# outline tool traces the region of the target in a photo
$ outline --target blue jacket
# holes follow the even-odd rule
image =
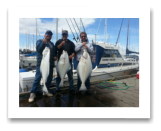
[[[51,68],[55,67],[54,61],[55,53],[55,47],[53,43],[51,41],[50,44],[52,46],[50,46],[47,44],[43,44],[43,39],[39,39],[41,40],[37,40],[36,44],[37,58],[37,66],[40,66],[42,58],[42,53],[46,46],[48,46],[50,49],[50,66]]]

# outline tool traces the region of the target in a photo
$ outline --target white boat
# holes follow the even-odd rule
[[[93,55],[94,61],[91,62],[96,62],[91,64],[93,64],[93,68],[90,81],[92,82],[96,81],[100,81],[114,78],[115,77],[121,77],[133,74],[136,74],[139,67],[139,64],[137,60],[131,57],[129,61],[125,60],[119,52],[118,48],[112,45],[101,44],[97,43],[99,44],[93,45],[95,48],[95,55]],[[77,64],[76,64],[77,62],[73,60],[74,67],[73,71],[73,75],[74,83],[75,85],[77,82],[77,69],[76,71]],[[67,75],[66,75],[64,79],[65,85],[69,85]]]

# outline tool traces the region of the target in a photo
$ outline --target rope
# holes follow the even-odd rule
[[[101,84],[102,86],[110,89],[117,90],[125,90],[129,88],[130,87],[134,87],[136,84],[136,78],[135,80],[135,84],[132,86],[130,86],[123,82],[114,82],[113,80],[115,77],[113,79],[109,81],[103,82]],[[120,89],[108,87],[102,84],[105,83],[111,83],[117,86],[122,87],[126,87],[122,89]],[[124,85],[123,86],[123,84],[124,84]]]

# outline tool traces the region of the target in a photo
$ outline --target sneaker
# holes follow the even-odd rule
[[[28,101],[31,102],[33,102],[35,97],[37,96],[33,93],[30,93],[30,97]]]
[[[70,94],[75,95],[75,91],[74,90],[70,90]]]
[[[88,91],[87,89],[86,94],[91,95],[91,91],[89,89]]]
[[[53,95],[53,94],[49,92],[47,93],[43,92],[43,96],[47,95],[48,97],[52,97]]]

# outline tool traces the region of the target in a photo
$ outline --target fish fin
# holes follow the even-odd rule
[[[59,87],[63,87],[64,86],[63,81],[62,79],[59,85]]]
[[[80,91],[82,91],[87,90],[85,84],[82,84],[79,90]]]
[[[46,86],[45,83],[42,89],[43,92],[48,93],[48,91]]]

